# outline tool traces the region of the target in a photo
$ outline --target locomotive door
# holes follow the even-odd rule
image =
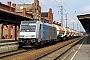
[[[43,39],[43,26],[44,25],[40,24],[39,34],[39,38],[42,39]]]
[[[43,22],[43,24],[40,24],[40,28],[39,35],[42,40],[46,40],[46,26]]]

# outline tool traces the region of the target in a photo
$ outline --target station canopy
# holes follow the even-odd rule
[[[0,9],[0,24],[8,24],[19,25],[21,21],[26,20],[32,20],[30,18],[18,15],[11,12],[9,12],[5,10]]]
[[[87,33],[90,33],[90,14],[85,14],[83,15],[79,15],[77,16],[82,25]]]

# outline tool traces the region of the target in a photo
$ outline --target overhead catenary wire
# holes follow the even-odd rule
[[[66,5],[66,7],[68,7],[69,10],[71,13],[67,12],[67,10],[64,8],[63,9],[66,13],[68,13],[68,14],[73,20],[77,20],[77,18],[75,18],[76,17],[76,11],[74,13],[67,4],[66,2],[61,0],[62,1],[62,3],[64,3]],[[57,5],[61,5],[56,0],[54,0],[57,3]],[[71,13],[73,13],[71,14]],[[72,15],[72,14],[74,14]],[[73,16],[73,15],[75,15]],[[63,5],[63,4],[62,4]],[[74,17],[75,16],[75,17]]]
[[[52,2],[52,0],[46,0],[54,6],[58,8],[58,5]],[[58,14],[58,10],[57,12],[55,11],[54,11],[55,14]],[[61,20],[59,17],[58,15],[58,19]],[[56,15],[56,17],[57,17],[57,16]],[[56,18],[55,17],[55,19],[56,19]]]
[[[52,0],[46,0],[54,6],[58,6],[52,2]]]
[[[76,16],[75,12],[76,14],[76,11],[73,12],[64,0],[63,1],[64,3],[74,16]],[[73,16],[73,18],[74,18],[74,17]]]
[[[28,1],[26,2],[31,3],[30,1],[26,0],[24,1]]]
[[[56,6],[56,4],[51,1],[53,0],[47,0],[48,2],[52,4],[52,5],[57,7],[59,5],[60,7],[60,4],[55,0],[54,0],[57,4]],[[41,4],[44,8],[42,9],[45,10],[46,6],[41,3]],[[17,1],[24,3],[25,5],[25,3],[20,0]],[[58,12],[54,11],[56,15],[57,13],[58,15]],[[72,18],[75,20],[75,18],[73,16]],[[68,13],[64,8],[63,7],[64,11],[66,11]],[[60,18],[56,16],[56,17],[60,19]],[[25,0],[28,2],[30,1]],[[72,16],[72,15],[71,14],[71,16]]]
[[[58,6],[54,4],[51,0],[46,0],[53,5],[53,6],[58,7]],[[54,12],[58,14],[58,12],[54,11]]]
[[[57,5],[61,6],[60,5],[56,0],[54,0],[57,4]],[[62,4],[62,1],[61,2]]]
[[[60,0],[62,3],[64,3],[69,10],[69,11],[72,12],[70,13],[65,8],[63,8],[64,11],[69,14],[68,14],[73,20],[78,20],[75,18],[76,17],[76,11],[73,12],[68,5],[64,0]],[[54,0],[55,1],[55,3],[53,2],[53,0],[47,0],[48,2],[51,3],[53,6],[57,7],[59,5],[60,6],[61,4],[59,2],[57,2],[57,0]],[[59,19],[60,20],[60,16],[59,15],[57,16],[55,14],[58,14],[58,11],[55,11],[55,10],[52,11],[54,12],[54,16],[55,18],[54,19]],[[42,2],[41,5],[44,7],[43,10],[46,10],[47,6],[44,5]],[[20,2],[25,4],[23,1],[20,0],[18,0]],[[28,0],[25,1],[30,2]],[[74,15],[73,17],[72,14]],[[57,3],[55,4],[55,3]],[[71,13],[73,13],[71,14]],[[74,17],[75,16],[75,17]]]
[[[25,4],[25,3],[20,0],[18,0],[19,2]]]
[[[48,2],[52,4],[52,5],[58,7],[56,6],[60,4],[55,0],[54,0],[57,4],[57,5],[52,2],[52,0],[47,0]],[[44,7],[46,6],[41,3],[41,4],[44,8],[43,9],[44,11],[46,7]],[[20,2],[24,4],[25,4],[23,1],[19,0],[18,1]],[[57,13],[58,15],[58,12],[54,11],[56,15]],[[30,2],[28,0],[25,1]],[[56,17],[60,19],[60,18],[56,16]],[[64,8],[63,9],[66,11]],[[74,19],[73,16],[72,18]]]
[[[72,11],[69,7],[64,0],[63,1],[70,11],[75,15],[76,15],[76,14],[72,12]]]
[[[48,9],[47,8],[44,4],[40,2],[41,6],[45,8],[41,8],[44,10]],[[24,4],[25,4],[23,1],[19,0],[18,1],[20,2]],[[59,19],[61,19],[59,17],[55,16],[56,17]],[[58,14],[58,12],[54,11],[54,12]],[[25,1],[30,2],[28,0]],[[53,14],[54,14],[54,13],[53,12]]]
[[[62,0],[64,1],[61,0],[61,2],[64,2],[64,3],[68,8],[71,12],[72,13],[73,13],[75,17],[76,14],[72,12],[72,11],[65,2],[66,1]],[[71,18],[75,20],[76,20],[74,17],[73,18],[71,14],[68,13],[70,12],[68,12],[67,11],[63,6],[63,10],[66,11],[66,13],[67,13],[72,17]],[[54,1],[60,6],[60,4],[55,0]],[[63,5],[63,4],[62,3],[62,5]]]
[[[46,9],[45,5],[42,5],[44,4],[40,2],[40,3],[43,8],[41,9],[45,11],[47,8]]]
[[[46,6],[47,5],[45,5],[41,3],[41,4],[44,8],[45,10]],[[52,14],[57,14],[59,13],[53,10],[54,13]],[[54,6],[56,7],[52,2],[48,1],[50,3]],[[53,16],[57,18],[60,19],[60,18],[55,15]]]

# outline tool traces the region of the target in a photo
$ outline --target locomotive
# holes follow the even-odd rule
[[[64,27],[58,25],[52,24],[47,23],[36,20],[33,20],[29,21],[21,21],[20,27],[20,31],[18,39],[19,45],[19,47],[25,46],[29,46],[27,45],[32,46],[38,47],[42,44],[47,44],[51,42],[63,40],[69,39],[74,37],[75,36],[79,36],[80,34],[81,33],[77,34],[79,33],[75,31],[68,28],[64,28]]]
[[[49,42],[57,39],[57,34],[55,26],[54,26],[50,24],[39,21],[33,20],[35,21],[22,21],[20,27],[19,40],[19,46],[29,45],[34,46],[39,46],[39,44],[41,44]]]

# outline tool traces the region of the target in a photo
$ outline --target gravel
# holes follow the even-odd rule
[[[77,37],[76,39],[74,39],[62,42],[56,44],[46,47],[34,50],[33,50],[26,52],[14,55],[0,59],[1,60],[33,60],[38,57],[44,54],[46,54],[46,53],[58,48],[59,48],[68,44],[78,39]]]

